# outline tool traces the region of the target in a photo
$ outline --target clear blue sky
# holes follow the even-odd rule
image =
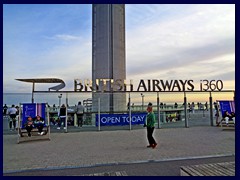
[[[203,4],[199,5],[181,4],[177,5],[167,4],[146,4],[142,5],[132,4],[126,4],[126,59],[127,79],[161,79],[165,80],[178,79],[193,79],[196,83],[203,79],[219,79],[224,81],[224,89],[235,89],[235,4]],[[3,88],[4,92],[31,92],[32,85],[14,80],[17,78],[43,78],[50,77],[63,79],[66,83],[65,90],[73,90],[73,79],[91,79],[92,62],[91,55],[91,4],[71,4],[73,5],[61,4],[32,5],[24,4],[5,4],[3,7]],[[36,85],[37,90],[47,90],[51,85],[43,86]]]

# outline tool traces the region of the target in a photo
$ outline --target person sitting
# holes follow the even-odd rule
[[[28,137],[31,137],[31,132],[34,126],[34,122],[31,116],[28,116],[27,120],[25,124],[25,127],[28,133]]]
[[[226,123],[227,127],[228,126],[229,120],[230,120],[232,116],[231,115],[228,111],[225,111],[223,115],[223,119],[225,119]]]
[[[230,112],[232,113],[230,114],[231,116],[230,118],[233,122],[235,126],[235,113],[234,112]]]
[[[44,126],[45,123],[43,118],[38,115],[35,117],[35,121],[34,124],[37,128],[38,130],[38,134],[43,135],[44,134],[43,130]]]

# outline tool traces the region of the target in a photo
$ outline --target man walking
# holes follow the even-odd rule
[[[149,144],[147,147],[149,148],[152,147],[154,149],[157,145],[157,144],[154,138],[153,139],[153,134],[155,122],[155,116],[152,109],[152,103],[149,103],[147,109],[148,114],[147,115],[145,124],[147,128],[147,137]]]

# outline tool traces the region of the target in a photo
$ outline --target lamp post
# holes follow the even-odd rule
[[[59,100],[59,107],[60,109],[61,103],[62,94],[61,94],[58,96]]]
[[[141,92],[142,102],[142,112],[144,108],[144,96]]]

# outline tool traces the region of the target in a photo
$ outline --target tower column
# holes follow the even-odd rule
[[[123,81],[126,79],[125,44],[125,4],[93,4],[92,9],[92,70],[92,74],[93,86],[96,86],[96,79],[111,79],[115,80],[120,79]],[[97,111],[98,102],[98,98],[102,99],[101,100],[101,111],[122,111],[126,109],[126,93],[105,93],[93,92],[92,99],[93,97],[93,111]],[[108,81],[107,87],[110,91],[110,83]]]

